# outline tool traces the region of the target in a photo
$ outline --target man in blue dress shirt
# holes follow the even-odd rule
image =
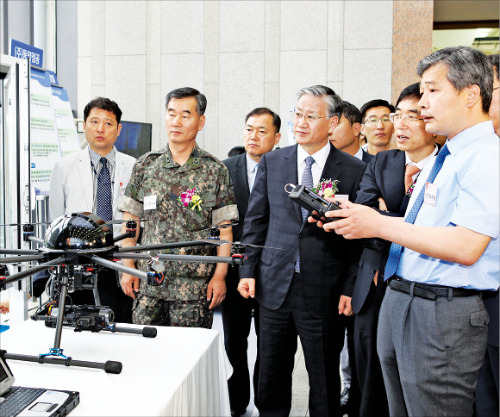
[[[493,81],[493,72],[486,56],[480,52],[466,47],[455,47],[440,50],[424,58],[418,65],[417,72],[421,79],[422,96],[419,105],[428,132],[446,136],[447,140],[434,164],[428,163],[420,175],[428,181],[419,181],[412,195],[405,220],[381,215],[371,208],[344,202],[344,210],[331,212],[331,216],[346,218],[323,225],[326,230],[333,230],[347,238],[379,237],[394,242],[386,271],[389,285],[381,308],[377,344],[389,401],[390,415],[398,416],[471,416],[473,412],[474,392],[485,352],[488,320],[481,292],[497,290],[500,282],[499,267],[499,140],[488,117]]]

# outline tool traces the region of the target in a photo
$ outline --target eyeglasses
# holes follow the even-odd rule
[[[371,116],[366,119],[365,120],[364,124],[376,124],[380,121],[384,124],[391,123],[391,118],[388,116],[384,116],[380,118],[379,118],[375,116]]]
[[[421,121],[423,120],[423,119],[416,116],[417,115],[409,114],[395,113],[391,113],[390,116],[390,120],[392,123],[404,121],[409,124],[417,124]]]
[[[320,116],[309,114],[305,115],[301,113],[294,110],[292,110],[291,113],[292,117],[294,121],[299,121],[303,118],[305,119],[307,123],[313,123],[317,120],[321,118],[329,118],[333,116]]]

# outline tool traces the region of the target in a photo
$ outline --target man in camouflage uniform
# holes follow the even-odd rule
[[[151,152],[139,158],[133,170],[129,184],[118,206],[124,213],[124,219],[145,220],[141,244],[155,244],[191,240],[206,237],[211,226],[226,223],[239,217],[229,174],[225,166],[213,156],[199,148],[196,143],[197,132],[203,129],[205,119],[206,97],[193,88],[182,88],[171,91],[166,98],[166,125],[169,141],[166,148],[157,152]],[[133,322],[137,324],[180,326],[192,326],[210,328],[212,324],[212,309],[222,302],[226,292],[225,279],[228,264],[165,262],[152,267],[164,272],[165,280],[162,287],[151,286],[128,274],[123,274],[121,284],[125,293],[135,299],[133,310]],[[200,255],[230,256],[230,244],[215,248],[207,246],[180,249],[179,254]],[[231,227],[221,229],[221,239],[232,240]],[[146,261],[137,261],[139,270],[148,271],[151,267]],[[123,246],[135,246],[138,237],[124,240]],[[126,266],[135,267],[133,260],[123,260]]]

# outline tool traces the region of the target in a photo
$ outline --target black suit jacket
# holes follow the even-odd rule
[[[404,216],[408,199],[405,195],[404,183],[405,163],[405,152],[398,150],[391,150],[378,153],[367,166],[355,202],[378,209],[379,205],[378,200],[381,196],[384,200],[388,210],[387,215],[396,216]],[[359,269],[353,291],[352,306],[355,314],[359,313],[365,301],[371,286],[376,270],[382,271],[385,266],[390,243],[379,239],[369,239],[365,241],[365,246],[359,262]],[[378,276],[382,278],[381,271]]]
[[[248,186],[247,171],[246,152],[223,161],[229,171],[234,186],[234,190],[239,216],[239,220],[237,225],[233,226],[233,241],[240,241],[243,233],[243,225],[248,206],[250,191]],[[239,266],[229,266],[226,278],[227,285],[236,288],[239,280]]]
[[[366,163],[367,164],[373,159],[375,155],[370,154],[362,149],[362,161]]]
[[[239,214],[239,221],[237,225],[233,226],[233,241],[240,241],[243,233],[243,225],[248,206],[248,203],[250,192],[248,185],[247,170],[246,153],[244,153],[224,160],[223,162],[229,170],[231,178],[233,182],[236,201]]]
[[[242,241],[259,245],[265,245],[265,248],[247,247],[248,258],[240,271],[240,277],[256,278],[256,297],[259,303],[268,309],[275,310],[281,306],[288,292],[294,272],[297,254],[300,249],[301,280],[306,283],[303,287],[304,302],[309,312],[316,317],[325,317],[328,313],[337,308],[339,295],[343,294],[351,296],[360,252],[360,243],[356,241],[349,241],[334,233],[328,233],[313,224],[303,221],[300,207],[289,199],[284,187],[289,183],[294,184],[298,183],[297,164],[297,145],[279,149],[262,157],[259,166],[245,219]],[[330,152],[320,179],[338,179],[338,194],[347,194],[353,202],[366,165],[362,161],[336,149],[330,144]]]

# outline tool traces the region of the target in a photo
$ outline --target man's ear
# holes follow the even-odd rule
[[[204,127],[206,119],[205,120],[205,115],[202,115],[200,118],[198,131],[201,131]]]
[[[466,102],[466,106],[470,108],[477,104],[478,101],[481,101],[481,97],[480,92],[481,94],[480,87],[477,85],[471,85],[473,86],[466,87],[466,95],[467,93]]]
[[[120,135],[122,127],[122,124],[119,124],[117,128],[118,132],[117,137]]]
[[[361,124],[356,122],[352,125],[353,133],[355,137],[359,136],[362,128],[362,126]]]
[[[337,126],[338,126],[339,120],[338,116],[334,116],[330,118],[329,134],[331,135]]]
[[[281,138],[281,133],[276,133],[274,143],[275,147],[278,144]]]

